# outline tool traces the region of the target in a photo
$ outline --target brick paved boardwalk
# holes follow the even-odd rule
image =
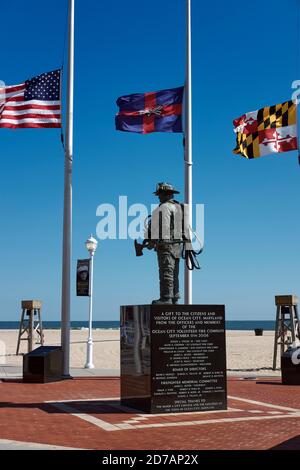
[[[178,414],[149,415],[122,408],[119,403],[119,378],[85,378],[49,384],[24,384],[19,381],[0,381],[0,439],[11,440],[76,448],[97,449],[140,449],[144,450],[175,449],[300,449],[300,387],[292,386],[282,386],[278,379],[242,380],[234,377],[228,380],[229,406],[228,411]]]

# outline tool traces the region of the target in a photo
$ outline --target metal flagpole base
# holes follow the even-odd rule
[[[85,367],[87,369],[94,369],[95,367],[93,363],[93,342],[90,340],[89,339],[87,346],[87,361]]]

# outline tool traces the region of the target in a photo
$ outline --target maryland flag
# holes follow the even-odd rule
[[[287,101],[281,104],[262,108],[257,111],[247,113],[233,121],[237,142],[236,148],[232,151],[236,154],[239,154],[248,159],[252,159],[272,153],[279,153],[297,149],[297,111],[296,104],[292,101]]]

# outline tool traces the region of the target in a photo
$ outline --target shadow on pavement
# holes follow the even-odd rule
[[[281,443],[269,449],[270,450],[299,450],[300,448],[300,436],[298,435]]]
[[[123,407],[122,407],[119,400],[113,400],[109,401],[103,400],[92,401],[87,400],[78,402],[75,400],[64,402],[62,401],[50,403],[23,403],[1,402],[0,405],[0,409],[39,409],[50,414],[78,414],[82,413],[93,414],[135,414],[139,411]],[[66,410],[62,408],[66,406]],[[68,410],[69,407],[73,410]]]

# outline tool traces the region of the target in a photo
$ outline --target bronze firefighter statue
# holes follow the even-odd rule
[[[159,197],[160,204],[153,212],[151,218],[146,228],[144,240],[142,244],[138,243],[135,239],[135,250],[137,256],[142,256],[145,248],[156,251],[157,255],[159,270],[160,294],[160,298],[151,302],[154,304],[177,304],[180,298],[179,285],[179,265],[181,256],[185,258],[189,269],[200,268],[196,258],[197,253],[191,249],[190,230],[186,225],[184,214],[185,212],[184,205],[174,199],[174,195],[179,193],[171,184],[165,183],[159,183],[154,194]]]

